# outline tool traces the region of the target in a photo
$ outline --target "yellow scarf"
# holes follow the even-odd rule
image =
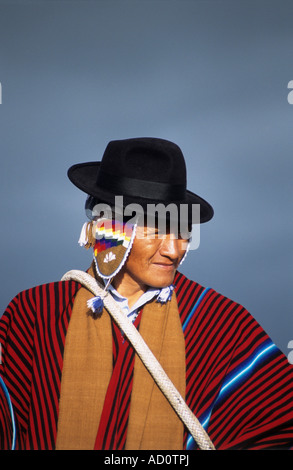
[[[89,311],[86,302],[93,296],[86,288],[81,288],[75,297],[72,314],[66,337],[61,384],[56,449],[93,449],[97,433],[105,397],[112,372],[112,336],[111,319],[105,308],[100,318],[94,319]],[[183,425],[167,400],[157,386],[137,355],[136,355],[126,446],[127,450],[180,450],[183,446]],[[173,292],[172,299],[165,304],[152,301],[144,306],[140,326],[140,333],[182,396],[185,397],[185,348],[183,332],[179,316],[175,292]]]

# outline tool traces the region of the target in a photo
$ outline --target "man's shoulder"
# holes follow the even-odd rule
[[[189,279],[179,272],[175,279],[177,286],[175,289],[179,313],[185,338],[192,343],[200,336],[203,342],[210,341],[211,335],[217,335],[223,339],[219,342],[219,346],[226,344],[226,340],[234,344],[237,338],[244,338],[247,327],[255,334],[263,335],[262,329],[247,309],[239,303],[218,292],[213,288],[202,286],[196,282]],[[222,332],[227,332],[224,336]]]
[[[80,285],[77,281],[69,280],[64,281],[58,280],[60,281],[51,281],[47,283],[44,283],[27,288],[20,291],[11,299],[6,309],[8,311],[25,306],[26,311],[29,310],[34,310],[41,307],[40,306],[59,303],[59,305],[68,303],[76,294],[80,287]]]
[[[204,286],[201,285],[197,282],[189,278],[185,275],[179,271],[177,271],[175,277],[174,282],[174,286],[176,290],[187,289],[204,289]]]
[[[190,309],[194,309],[195,304],[203,303],[203,302],[207,304],[207,311],[211,312],[216,310],[219,312],[223,311],[248,313],[245,307],[236,301],[219,292],[215,289],[209,286],[204,286],[195,281],[190,279],[180,272],[177,272],[174,281],[175,291],[178,299],[178,303],[188,305]]]

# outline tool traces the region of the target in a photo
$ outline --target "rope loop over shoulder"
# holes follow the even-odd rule
[[[169,402],[178,416],[186,426],[201,450],[216,450],[208,435],[196,417],[187,405],[178,391],[165,372],[160,364],[147,345],[134,325],[124,314],[111,295],[107,294],[104,298],[104,306],[117,324],[124,332],[136,351],[138,355],[158,386]],[[79,270],[70,270],[62,277],[61,281],[72,280],[80,283],[96,296],[104,294],[104,290],[97,280],[87,273]]]

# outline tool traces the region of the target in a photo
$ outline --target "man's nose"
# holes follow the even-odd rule
[[[160,249],[160,254],[163,256],[168,257],[173,260],[178,260],[181,256],[181,240],[177,239],[172,235],[165,235],[167,236],[162,239],[162,241]]]

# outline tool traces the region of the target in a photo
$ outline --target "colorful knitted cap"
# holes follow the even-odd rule
[[[94,259],[98,275],[104,279],[108,280],[115,276],[120,270],[124,264],[132,246],[135,235],[136,225],[117,220],[107,219],[100,219],[93,226],[95,240],[94,249]]]

